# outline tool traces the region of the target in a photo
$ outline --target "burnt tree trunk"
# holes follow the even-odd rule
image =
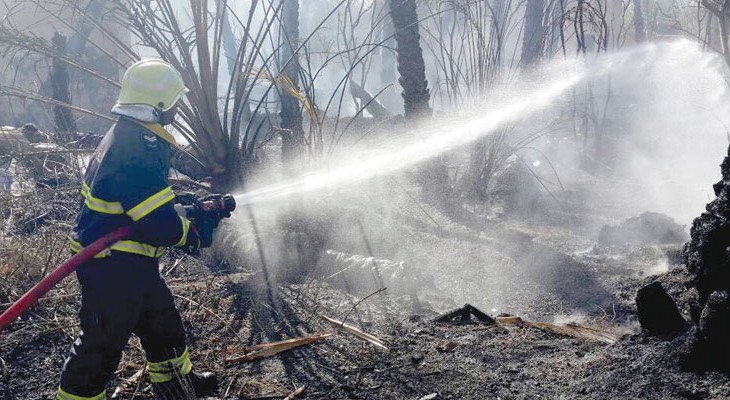
[[[416,4],[416,0],[390,0],[390,13],[395,31],[397,62],[397,68],[400,76],[399,81],[403,89],[404,109],[405,118],[411,126],[415,125],[419,119],[433,116],[429,105],[430,95],[425,74],[425,67],[420,40],[418,17]],[[421,166],[418,176],[418,180],[427,201],[443,206],[447,205],[453,199],[451,185],[446,166],[443,157],[439,157]]]
[[[521,64],[523,68],[528,68],[534,66],[541,60],[543,53],[543,47],[545,36],[545,28],[543,24],[544,10],[545,7],[544,0],[527,0],[524,23],[524,34],[522,48]]]
[[[405,118],[411,120],[433,115],[429,105],[430,95],[425,74],[425,65],[420,44],[420,37],[417,10],[415,0],[390,0],[390,14],[392,18],[395,31],[397,58],[397,69],[400,75],[399,81],[403,89],[402,95],[404,100]]]
[[[283,84],[290,87],[279,87],[281,103],[280,115],[282,132],[282,157],[284,161],[291,161],[301,154],[304,147],[303,119],[299,100],[289,90],[299,91],[299,77],[300,67],[297,54],[299,43],[299,0],[281,0],[281,18],[282,22],[281,33],[282,50],[279,64],[280,74],[289,81]]]
[[[52,98],[60,103],[71,104],[71,98],[69,88],[69,78],[68,67],[66,63],[58,58],[54,58],[52,66],[51,74]],[[54,127],[62,142],[68,142],[72,132],[76,132],[77,128],[70,109],[66,107],[58,105],[54,105]],[[66,37],[56,31],[52,39],[52,45],[54,50],[59,54],[65,54],[66,50]]]

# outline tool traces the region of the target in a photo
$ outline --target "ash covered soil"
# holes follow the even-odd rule
[[[672,355],[673,342],[642,335],[636,319],[635,295],[639,287],[659,279],[688,319],[688,305],[684,298],[687,274],[676,258],[682,244],[598,244],[601,227],[619,223],[646,210],[631,210],[620,204],[597,204],[574,191],[555,194],[559,201],[545,195],[522,212],[490,219],[477,212],[449,212],[407,199],[381,211],[371,197],[349,203],[356,209],[365,204],[375,212],[356,215],[364,241],[325,239],[316,267],[294,281],[268,264],[266,272],[242,258],[221,259],[221,248],[199,259],[171,251],[163,260],[162,270],[175,294],[186,324],[195,366],[218,373],[221,399],[284,399],[298,387],[306,386],[296,399],[638,399],[730,399],[730,379],[721,373],[683,373]],[[80,298],[74,279],[68,279],[0,337],[0,399],[51,399],[65,355],[79,329],[74,315]],[[494,317],[510,313],[530,322],[576,323],[606,332],[618,338],[614,344],[574,337],[531,326],[502,326],[475,321],[433,322],[434,318],[467,302]],[[228,362],[246,346],[298,337],[333,329],[321,316],[342,320],[385,341],[388,351],[366,343],[344,332],[275,356],[252,362]],[[123,399],[152,399],[147,375],[139,372],[145,365],[138,339],[131,339],[108,393]]]

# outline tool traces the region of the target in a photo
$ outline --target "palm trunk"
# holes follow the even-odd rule
[[[282,56],[280,60],[280,73],[287,78],[292,89],[299,91],[299,76],[300,68],[297,53],[299,38],[299,5],[298,0],[281,0],[282,26]],[[284,161],[291,161],[301,154],[304,144],[303,120],[299,101],[285,88],[280,88],[281,107],[280,114],[282,131],[282,157]]]
[[[66,104],[71,104],[71,100],[69,88],[69,78],[68,67],[66,63],[58,58],[54,58],[53,61],[50,79],[52,90],[52,98],[57,101]],[[63,143],[70,142],[71,134],[77,130],[76,124],[69,108],[58,105],[54,106],[54,122],[56,133]],[[66,54],[66,37],[56,31],[52,39],[52,47],[60,54]]]
[[[429,105],[430,95],[425,75],[425,66],[421,47],[416,4],[415,0],[390,0],[390,14],[394,23],[397,57],[397,68],[400,75],[399,81],[403,89],[402,95],[404,100],[405,118],[411,120],[426,116],[431,116],[432,111]]]
[[[530,68],[539,62],[543,54],[543,46],[545,35],[545,29],[543,24],[544,8],[544,0],[527,0],[524,23],[524,33],[522,51],[521,64],[523,68]]]
[[[400,76],[399,81],[403,89],[403,93],[405,117],[410,125],[415,125],[418,119],[432,116],[432,111],[429,105],[430,95],[425,74],[425,65],[420,44],[420,39],[417,9],[415,0],[390,0],[390,13],[395,31],[397,62],[397,68]],[[419,171],[418,178],[423,194],[427,201],[444,206],[450,203],[453,198],[450,180],[444,159],[440,157],[423,166]]]

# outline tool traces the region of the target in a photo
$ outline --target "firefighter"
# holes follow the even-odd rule
[[[79,317],[82,332],[74,343],[64,364],[56,400],[106,400],[105,386],[112,377],[120,359],[122,351],[132,333],[139,337],[147,359],[149,376],[158,397],[172,400],[193,398],[212,394],[218,388],[214,374],[197,372],[193,369],[182,323],[171,293],[159,272],[158,261],[167,246],[175,246],[191,252],[211,245],[213,231],[218,222],[191,221],[175,212],[175,195],[167,181],[172,150],[176,145],[174,137],[162,127],[174,120],[179,100],[188,91],[179,72],[165,61],[148,59],[133,64],[124,74],[118,101],[111,111],[119,118],[100,143],[91,159],[82,183],[80,216],[70,239],[72,251],[76,252],[96,239],[118,227],[132,223],[135,228],[132,236],[113,245],[77,269],[77,277],[81,287],[82,301]]]

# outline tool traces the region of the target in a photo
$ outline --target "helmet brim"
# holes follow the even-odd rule
[[[161,110],[163,111],[167,111],[172,108],[190,91],[187,87],[183,87],[175,96],[170,106],[164,109]]]

